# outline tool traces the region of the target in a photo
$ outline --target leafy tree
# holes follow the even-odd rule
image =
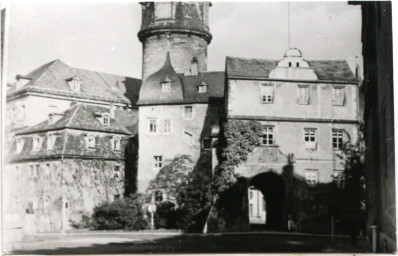
[[[91,224],[94,229],[98,229],[113,230],[117,229],[134,230],[140,230],[148,228],[148,224],[144,216],[143,205],[144,201],[144,197],[139,194],[133,194],[131,196],[114,201],[110,203],[109,202],[105,202],[98,206],[94,208],[94,212],[92,215],[92,220]]]

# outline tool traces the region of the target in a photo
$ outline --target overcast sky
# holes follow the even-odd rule
[[[72,3],[42,4],[36,3],[22,2],[11,4],[9,14],[8,82],[13,81],[16,74],[25,74],[46,63],[59,58],[70,66],[109,73],[141,78],[142,47],[137,37],[141,21],[141,6],[135,2]],[[214,6],[210,7],[210,30],[214,38],[208,48],[208,71],[224,71],[226,56],[253,58],[280,59],[288,46],[288,2],[264,2],[242,3],[212,2]],[[290,2],[291,46],[299,48],[307,59],[344,59],[361,55],[361,18],[360,7],[349,5],[345,2]]]

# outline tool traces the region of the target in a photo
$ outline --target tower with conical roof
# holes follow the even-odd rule
[[[138,36],[143,45],[143,52],[142,75],[143,80],[153,73],[159,70],[165,61],[166,52],[170,52],[171,63],[177,73],[186,73],[190,71],[193,62],[197,63],[197,72],[207,71],[207,46],[210,42],[212,37],[209,31],[208,18],[210,2],[142,2],[142,24]]]

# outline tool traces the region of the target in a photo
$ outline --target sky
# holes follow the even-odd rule
[[[73,67],[132,77],[141,78],[142,47],[137,37],[141,21],[141,6],[136,2],[97,2],[47,3],[35,1],[12,2],[9,10],[8,73],[7,82],[13,82],[16,74],[26,74],[40,66],[55,59],[59,59]],[[222,2],[212,1],[213,5],[210,9],[210,30],[214,38],[208,48],[208,71],[221,71],[225,69],[225,56],[250,58],[281,59],[288,48],[288,2]],[[346,59],[361,55],[361,18],[360,7],[346,4],[348,2],[290,2],[290,46],[299,48],[307,60]]]

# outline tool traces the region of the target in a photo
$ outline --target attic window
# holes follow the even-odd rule
[[[73,78],[68,80],[67,80],[69,87],[70,85],[71,90],[75,91],[76,92],[80,92],[81,88],[81,79],[79,78]]]
[[[206,93],[207,91],[207,86],[208,86],[203,80],[198,86],[198,93]]]
[[[110,124],[110,115],[108,114],[103,114],[102,117],[102,124],[106,126],[109,126]]]
[[[47,150],[52,150],[54,147],[55,142],[56,138],[57,137],[53,134],[49,134],[47,140]]]
[[[163,82],[161,83],[162,87],[162,91],[165,93],[170,92],[171,90],[171,82]]]

